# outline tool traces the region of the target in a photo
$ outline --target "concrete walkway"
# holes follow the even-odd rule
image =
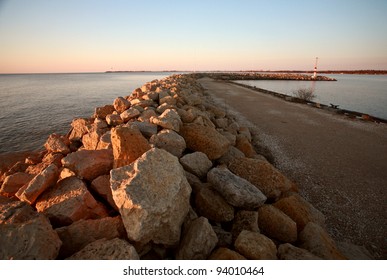
[[[218,99],[220,106],[225,106],[240,113],[242,118],[252,123],[257,129],[260,140],[270,149],[274,156],[276,165],[280,170],[299,185],[303,196],[326,215],[328,232],[338,241],[345,241],[364,246],[377,258],[386,259],[387,237],[387,124],[368,123],[356,120],[351,120],[346,117],[300,104],[291,103],[275,97],[242,87],[224,82],[220,82],[207,78],[199,80],[212,96]]]

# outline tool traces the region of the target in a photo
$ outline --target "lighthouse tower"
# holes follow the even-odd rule
[[[314,73],[312,77],[314,78],[312,79],[316,79],[317,77],[317,67],[318,57],[316,57],[314,69]]]

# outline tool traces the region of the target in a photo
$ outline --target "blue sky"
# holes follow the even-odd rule
[[[194,1],[158,1],[46,0],[0,0],[0,73],[41,72],[79,72],[115,70],[249,70],[312,69],[315,57],[319,56],[319,69],[387,69],[387,0],[343,0],[305,1],[253,0],[223,1],[218,0]]]

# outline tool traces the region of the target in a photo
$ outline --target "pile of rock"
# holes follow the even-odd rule
[[[27,158],[25,162],[19,162],[2,175],[0,194],[0,259],[231,259],[345,259],[324,228],[324,216],[296,192],[298,187],[255,151],[249,129],[241,126],[221,108],[214,103],[192,75],[175,75],[159,81],[152,81],[133,91],[130,96],[116,98],[112,104],[97,108],[92,119],[73,119],[71,131],[66,136],[50,135],[40,156]]]

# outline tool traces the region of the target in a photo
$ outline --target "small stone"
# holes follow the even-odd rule
[[[167,151],[175,156],[179,158],[181,157],[183,152],[186,148],[186,143],[183,137],[176,133],[175,131],[167,129],[162,129],[158,134],[151,137],[149,142],[155,145],[155,147],[166,150]]]
[[[246,260],[246,258],[234,251],[227,248],[218,248],[212,253],[208,259],[211,260]]]
[[[60,173],[58,180],[59,181],[64,179],[68,177],[75,176],[76,176],[75,172],[74,172],[67,168],[61,168]]]
[[[229,141],[222,135],[218,132],[214,128],[191,123],[192,124],[184,124],[180,133],[183,137],[187,143],[187,147],[194,151],[198,151],[202,152],[206,154],[210,160],[214,160],[219,158],[227,152],[230,145]]]
[[[228,222],[234,219],[234,208],[223,199],[221,195],[207,187],[203,187],[198,192],[195,197],[195,201],[197,212],[201,215],[207,218],[212,221],[219,222]]]
[[[183,260],[204,260],[208,258],[212,251],[215,247],[218,241],[217,237],[207,219],[203,217],[199,217],[191,223],[186,233],[182,238],[178,251],[176,255],[176,259]]]
[[[212,166],[212,162],[208,159],[207,155],[201,152],[193,152],[195,153],[187,154],[180,158],[180,162],[184,168],[184,169],[193,174],[201,178],[205,177],[209,170]]]
[[[105,208],[102,204],[97,202],[88,190],[84,182],[80,179],[76,177],[68,177],[58,182],[58,183],[55,187],[51,188],[40,197],[36,203],[36,208],[38,212],[41,212],[46,215],[54,226],[65,226],[81,219],[94,219],[109,216]]]
[[[266,200],[265,195],[260,192],[256,187],[244,179],[237,176],[230,172],[227,168],[222,168],[218,167],[210,170],[210,171],[207,175],[208,182],[212,184],[214,189],[230,204],[236,207],[242,208],[248,210],[256,208],[264,204]]]
[[[115,109],[118,113],[121,113],[128,109],[130,106],[130,102],[124,98],[122,97],[118,97],[114,100],[113,105]]]
[[[111,150],[103,149],[105,150],[80,150],[76,152],[69,154],[61,160],[64,167],[68,168],[77,174],[81,178],[91,181],[99,176],[104,175],[109,173],[113,166],[113,155]]]
[[[109,240],[105,239],[101,239],[93,242],[85,246],[84,248],[67,259],[70,260],[139,260],[139,257],[134,247],[129,243],[122,239],[116,238]]]
[[[232,161],[235,159],[239,158],[243,158],[246,156],[241,151],[233,146],[230,146],[227,152],[220,158],[216,161],[220,164],[224,164],[227,165]]]
[[[259,227],[264,234],[270,238],[284,242],[291,243],[295,242],[297,239],[297,224],[288,216],[277,208],[271,205],[264,205],[258,209],[259,217],[258,221]]]
[[[116,168],[131,164],[133,162],[151,148],[148,142],[145,137],[141,134],[140,130],[136,126],[124,127],[126,126],[122,126],[111,129],[111,136],[112,144],[114,159],[114,168]]]
[[[39,174],[34,177],[25,188],[20,189],[16,195],[20,200],[33,204],[40,195],[47,189],[52,186],[57,182],[59,175],[59,170],[55,164],[51,164]]]
[[[321,258],[320,258],[306,250],[298,247],[296,247],[288,243],[284,243],[286,244],[282,244],[278,247],[278,251],[277,254],[279,259],[282,260],[321,260]]]
[[[237,252],[238,252],[242,255],[248,259],[253,260],[273,260],[277,259],[277,250],[275,245],[273,241],[264,235],[260,234],[260,233],[243,230],[240,234],[236,240],[234,245]]]
[[[300,247],[305,249],[319,257],[323,259],[331,260],[340,259],[346,259],[346,257],[338,250],[334,241],[329,235],[322,227],[315,223],[309,222],[300,233],[299,236]]]

